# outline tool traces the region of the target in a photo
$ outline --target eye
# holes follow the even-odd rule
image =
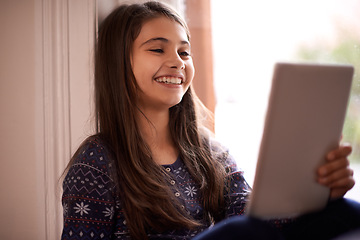
[[[157,53],[163,53],[165,52],[161,49],[150,49],[149,51]]]
[[[183,51],[179,52],[179,55],[183,57],[187,57],[190,56],[190,53],[186,51]]]

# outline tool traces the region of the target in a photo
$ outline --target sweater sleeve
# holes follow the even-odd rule
[[[227,188],[225,192],[225,203],[226,201],[225,218],[237,215],[241,215],[244,214],[246,204],[248,200],[249,195],[251,191],[251,188],[246,181],[243,175],[243,172],[237,169],[237,165],[235,161],[232,156],[227,154],[226,160],[225,164],[226,164],[227,177],[226,182],[227,180]]]
[[[105,148],[96,140],[90,140],[83,146],[70,167],[66,176],[63,181],[63,194],[62,201],[64,217],[64,225],[61,239],[65,240],[72,239],[113,239],[116,228],[119,228],[118,220],[119,216],[119,208],[115,194],[115,185],[110,175],[111,162]]]

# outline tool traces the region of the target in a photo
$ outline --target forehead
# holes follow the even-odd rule
[[[177,22],[173,20],[163,16],[162,16],[150,20],[145,22],[142,27],[140,32],[136,40],[134,41],[146,41],[149,39],[157,37],[162,37],[167,39],[171,41],[188,41],[188,38],[187,33],[183,26]]]

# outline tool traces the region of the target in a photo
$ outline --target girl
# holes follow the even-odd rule
[[[89,138],[81,145],[69,164],[63,187],[64,228],[61,239],[190,239],[213,224],[232,216],[242,214],[250,188],[240,172],[236,168],[235,162],[222,147],[213,140],[201,121],[198,114],[202,105],[194,94],[191,85],[194,75],[194,67],[192,62],[189,31],[184,21],[172,10],[157,2],[149,2],[142,4],[124,5],[116,9],[105,19],[100,28],[95,57],[95,87],[97,134]],[[319,182],[331,188],[331,199],[340,198],[355,184],[346,158],[351,152],[351,147],[340,147],[329,153],[327,164],[319,168]],[[231,235],[246,234],[247,226],[258,227],[277,238],[279,233],[272,229],[271,225],[257,220],[242,217],[233,219],[235,229],[231,229]],[[197,237],[204,239],[219,235],[224,240],[228,228],[221,227],[223,223]],[[246,226],[245,229],[239,230],[239,226]],[[283,226],[293,225],[289,223]]]

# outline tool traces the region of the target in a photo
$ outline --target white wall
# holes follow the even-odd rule
[[[36,160],[39,153],[35,151],[38,134],[36,127],[36,95],[40,93],[36,87],[36,71],[35,51],[36,47],[35,24],[35,1],[14,1],[8,0],[0,2],[0,20],[2,24],[0,42],[0,115],[0,131],[1,135],[0,142],[1,161],[0,174],[1,203],[0,226],[0,239],[21,239],[25,236],[30,236],[31,239],[44,239],[44,223],[45,209],[41,207],[44,203],[44,190],[41,184],[42,167],[38,165]]]
[[[91,106],[90,102],[92,77],[91,64],[95,34],[95,1],[80,0],[0,0],[0,20],[2,24],[0,42],[0,148],[1,156],[0,179],[0,239],[25,239],[30,240],[59,239],[62,226],[62,212],[60,203],[61,189],[59,178],[72,153],[83,138],[92,132],[89,120]]]

